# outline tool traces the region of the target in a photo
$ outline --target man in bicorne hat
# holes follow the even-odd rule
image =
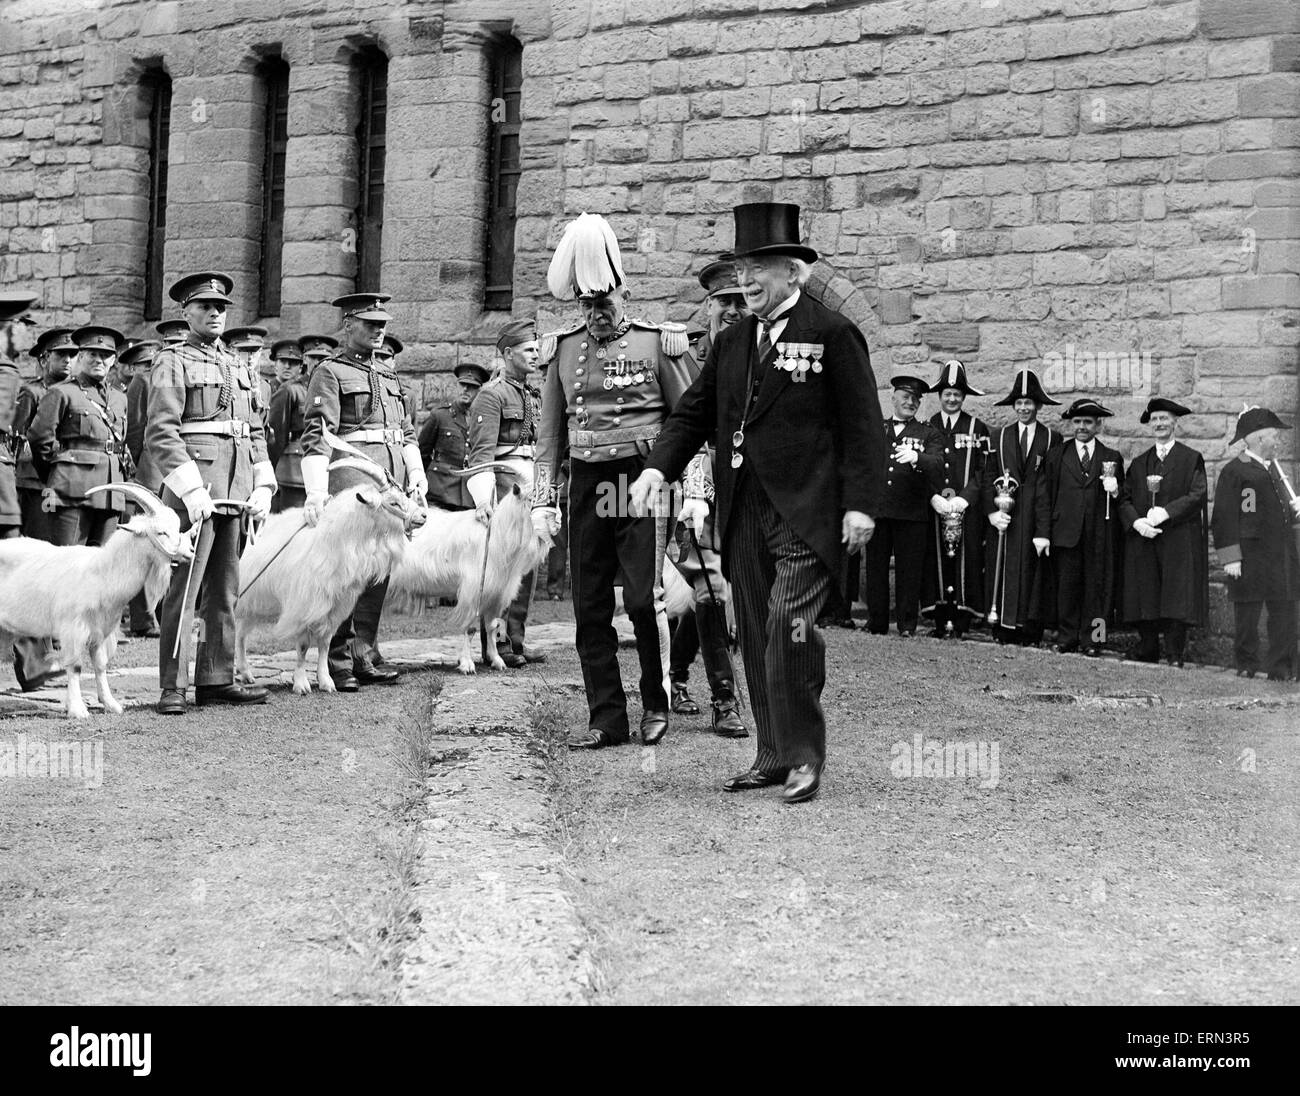
[[[717,436],[716,519],[724,565],[732,584],[757,739],[757,753],[751,768],[723,783],[730,793],[781,785],[784,803],[800,803],[817,795],[826,755],[826,732],[820,697],[825,679],[825,643],[815,623],[841,573],[843,555],[867,544],[882,497],[886,467],[885,430],[865,339],[853,323],[814,300],[805,289],[818,253],[800,242],[797,205],[753,202],[734,209],[737,276],[752,315],[719,333],[698,378],[669,419],[632,494],[634,506],[645,506],[662,484],[679,476],[707,438]]]
[[[1121,536],[1119,497],[1124,472],[1122,454],[1096,440],[1102,419],[1113,414],[1096,400],[1084,397],[1073,402],[1061,417],[1073,427],[1074,439],[1048,452],[1036,497],[1037,507],[1033,543],[1036,553],[1052,559],[1056,592],[1057,650],[1062,653],[1099,654],[1115,615]]]
[[[467,415],[476,395],[489,378],[489,370],[475,363],[461,363],[453,371],[460,388],[451,401],[434,409],[420,430],[418,441],[429,484],[427,498],[430,504],[446,510],[459,511],[476,508],[466,483],[466,477],[452,474],[468,467],[469,425]]]
[[[1215,547],[1229,580],[1228,593],[1233,603],[1235,620],[1234,658],[1237,676],[1253,677],[1262,667],[1270,680],[1291,680],[1300,675],[1297,653],[1297,601],[1300,597],[1300,566],[1295,531],[1300,512],[1300,500],[1291,496],[1276,458],[1280,443],[1277,431],[1289,429],[1270,409],[1252,406],[1240,414],[1231,444],[1245,443],[1239,457],[1223,467],[1216,485],[1212,524]],[[1258,630],[1261,612],[1267,608],[1268,651],[1261,667]]]
[[[309,381],[303,430],[301,467],[306,497],[304,515],[309,524],[316,524],[330,495],[346,487],[374,482],[362,472],[349,468],[329,470],[332,449],[323,432],[328,430],[376,463],[413,498],[424,500],[427,484],[413,426],[408,415],[398,374],[376,356],[392,317],[383,306],[392,296],[381,293],[353,293],[338,298],[332,303],[343,312],[344,345],[314,368]],[[368,585],[332,639],[328,658],[333,687],[340,691],[357,691],[362,685],[395,683],[398,671],[375,663],[375,647],[388,584],[388,575]]]
[[[1150,400],[1139,421],[1150,426],[1156,443],[1133,460],[1123,481],[1120,514],[1125,529],[1122,620],[1138,629],[1139,644],[1129,657],[1141,662],[1157,662],[1160,657],[1160,638],[1163,633],[1167,661],[1183,666],[1188,627],[1204,627],[1207,618],[1208,545],[1207,478],[1201,453],[1176,440],[1177,420],[1191,411],[1169,399],[1157,397]]]
[[[921,616],[933,622],[935,638],[943,638],[949,631],[960,640],[971,625],[982,620],[985,610],[983,534],[986,525],[978,503],[990,441],[988,425],[962,408],[967,395],[985,395],[969,384],[963,362],[954,359],[944,363],[938,378],[928,391],[938,395],[941,409],[929,419],[929,425],[941,434],[943,467],[937,498],[930,499],[933,512],[927,534],[921,600]],[[953,523],[957,523],[958,537],[954,546],[944,531]]]
[[[568,225],[548,269],[548,285],[556,299],[578,299],[583,322],[557,335],[544,383],[535,472],[534,522],[552,537],[558,531],[562,460],[568,454],[569,542],[577,649],[582,663],[589,713],[587,728],[568,735],[570,748],[594,749],[626,743],[630,738],[627,702],[617,660],[617,635],[613,623],[615,577],[622,572],[624,606],[633,625],[640,669],[641,739],[646,746],[660,742],[669,724],[667,622],[661,597],[667,519],[630,514],[626,490],[642,471],[666,417],[697,373],[682,324],[650,324],[627,318],[628,290],[617,239],[604,217],[585,213]]]

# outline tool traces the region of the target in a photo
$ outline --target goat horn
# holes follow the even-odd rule
[[[517,471],[516,466],[498,461],[489,461],[468,468],[448,470],[450,475],[458,477],[467,477],[485,471]]]
[[[147,489],[138,484],[126,482],[119,482],[111,484],[94,486],[85,491],[85,495],[89,495],[102,492],[113,492],[120,493],[138,503],[153,517],[169,510],[158,497]]]
[[[362,472],[373,478],[382,487],[388,487],[388,478],[383,469],[374,462],[364,458],[342,458],[332,462],[327,466],[330,471],[342,468],[351,468]]]

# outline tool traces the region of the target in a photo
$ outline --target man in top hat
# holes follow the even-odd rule
[[[1057,651],[1099,654],[1109,628],[1114,623],[1120,567],[1121,526],[1119,485],[1124,477],[1122,454],[1096,440],[1102,419],[1113,414],[1093,398],[1076,399],[1061,417],[1073,427],[1074,439],[1048,452],[1036,498],[1034,549],[1039,556],[1050,556],[1054,569],[1058,631]]]
[[[498,462],[509,465],[511,470],[481,471],[468,478],[467,488],[484,522],[497,501],[516,484],[531,499],[534,486],[534,460],[541,395],[528,381],[538,359],[538,342],[533,319],[508,321],[499,334],[496,347],[500,367],[497,375],[482,386],[468,411],[468,451],[466,468]],[[528,663],[545,661],[544,653],[526,648],[523,637],[537,573],[531,570],[524,578],[519,591],[506,612],[507,637],[498,641],[498,653],[507,666],[518,669]]]
[[[1000,428],[994,436],[981,487],[981,510],[989,522],[985,532],[985,562],[987,618],[998,641],[1034,646],[1042,639],[1044,615],[1054,612],[1054,600],[1045,566],[1039,567],[1039,555],[1033,543],[1040,472],[1048,452],[1062,443],[1062,437],[1037,421],[1043,405],[1060,405],[1045,393],[1037,376],[1026,368],[1016,375],[1010,393],[994,406],[1011,406],[1017,420]],[[1009,499],[1010,510],[1003,510],[996,501]]]
[[[950,632],[959,639],[984,616],[983,516],[978,505],[984,465],[991,442],[988,425],[962,408],[967,395],[984,396],[969,384],[963,362],[954,359],[944,363],[938,378],[928,391],[938,395],[941,409],[929,419],[929,425],[941,434],[943,446],[938,496],[930,501],[933,512],[927,536],[921,600],[921,615],[933,622],[935,638],[942,638]]]
[[[883,423],[883,436],[889,456],[885,472],[885,484],[875,516],[875,532],[865,549],[868,630],[874,634],[887,634],[889,623],[889,568],[892,555],[894,563],[895,613],[899,636],[912,637],[917,627],[926,539],[932,499],[938,499],[943,465],[943,439],[938,430],[915,419],[927,383],[915,376],[899,376],[892,379],[893,416]]]
[[[373,482],[356,469],[329,470],[331,448],[323,433],[328,430],[376,463],[413,498],[423,500],[428,489],[414,430],[405,406],[401,382],[396,372],[376,358],[392,317],[383,306],[392,297],[383,293],[355,293],[336,298],[333,304],[342,311],[344,334],[343,346],[317,366],[309,378],[303,432],[301,469],[306,496],[305,518],[315,525],[330,494],[349,486]],[[361,685],[394,683],[399,672],[375,664],[374,651],[388,583],[386,575],[363,590],[352,613],[344,620],[331,640],[328,665],[335,689],[355,692]]]
[[[187,710],[189,624],[196,600],[202,617],[195,663],[195,701],[198,705],[264,703],[267,689],[234,683],[234,607],[237,596],[239,559],[245,532],[245,515],[253,520],[267,516],[275,488],[274,471],[267,456],[256,378],[221,339],[234,280],[219,271],[185,275],[168,289],[190,328],[184,342],[157,352],[150,380],[142,463],[162,480],[162,501],[179,513],[183,529],[198,526],[193,563],[177,567],[163,602],[160,647],[160,714],[181,715]]]
[[[473,363],[461,363],[453,371],[458,383],[458,391],[451,401],[434,409],[419,432],[418,442],[429,485],[426,499],[430,504],[446,510],[460,511],[474,508],[475,504],[467,486],[466,477],[454,475],[454,471],[468,467],[469,437],[468,411],[476,395],[489,378],[488,369]]]
[[[13,430],[22,379],[14,360],[21,349],[16,333],[18,323],[31,323],[26,313],[37,298],[33,295],[22,291],[0,291],[0,537],[15,537],[21,534],[22,512],[16,486],[15,453],[19,443]]]
[[[1160,638],[1163,633],[1167,660],[1183,666],[1188,626],[1202,627],[1206,623],[1208,599],[1208,554],[1207,479],[1202,454],[1176,440],[1177,420],[1191,411],[1168,398],[1151,398],[1140,418],[1141,425],[1150,425],[1156,443],[1133,460],[1122,483],[1120,514],[1126,534],[1123,548],[1123,620],[1137,628],[1140,641],[1130,657],[1139,662],[1157,662],[1160,657]]]
[[[42,508],[44,485],[33,464],[26,434],[34,419],[41,400],[52,386],[66,380],[78,352],[78,345],[72,340],[72,329],[56,328],[45,332],[37,339],[30,352],[37,361],[39,369],[37,377],[23,386],[18,395],[13,431],[19,454],[16,467],[17,483],[23,518],[23,535],[49,541],[49,514]]]
[[[1270,409],[1252,406],[1240,414],[1232,443],[1244,442],[1242,453],[1223,467],[1216,485],[1212,524],[1215,547],[1229,580],[1228,594],[1233,603],[1235,622],[1234,655],[1237,674],[1253,678],[1262,667],[1270,680],[1295,679],[1300,670],[1297,659],[1297,600],[1300,596],[1300,566],[1295,533],[1300,504],[1288,487],[1276,458],[1281,443],[1277,431],[1289,429]],[[1267,607],[1268,650],[1261,668],[1259,653],[1258,620]]]
[[[666,481],[675,480],[708,437],[717,436],[715,507],[724,566],[732,585],[757,740],[757,755],[751,768],[723,783],[724,790],[735,792],[783,784],[783,802],[800,803],[817,794],[825,758],[825,722],[819,699],[825,679],[825,645],[815,623],[841,573],[843,554],[862,548],[871,535],[885,485],[885,429],[865,339],[852,322],[818,303],[804,290],[817,252],[799,242],[797,205],[756,202],[735,208],[737,274],[752,315],[720,333],[697,379],[670,418],[631,497],[639,507]]]
[[[625,313],[629,294],[616,236],[601,216],[584,214],[568,225],[548,269],[548,285],[556,299],[578,298],[583,323],[555,336],[553,364],[545,376],[535,471],[534,519],[539,529],[554,537],[559,525],[558,492],[568,486],[570,515],[569,542],[577,648],[582,665],[589,709],[588,728],[569,734],[569,747],[592,749],[622,744],[631,739],[626,698],[618,666],[613,589],[621,568],[625,608],[633,625],[640,669],[641,737],[646,746],[656,744],[666,732],[669,716],[667,685],[667,620],[662,608],[662,574],[668,519],[629,514],[624,491],[640,474],[665,418],[690,384],[696,372],[683,325],[657,325],[629,319]],[[570,460],[567,485],[559,477],[566,452]]]
[[[273,513],[306,505],[301,468],[302,449],[301,440],[307,402],[307,384],[303,368],[303,354],[296,339],[281,339],[272,344],[271,355],[279,385],[271,395],[266,414],[268,456],[274,466],[278,487],[272,506]]]

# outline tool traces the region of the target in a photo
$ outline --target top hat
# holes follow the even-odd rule
[[[1022,369],[1017,374],[1010,393],[1003,399],[997,402],[994,406],[1012,406],[1018,399],[1027,398],[1032,399],[1040,405],[1059,405],[1059,401],[1052,399],[1045,393],[1037,376],[1028,369]]]
[[[168,319],[155,324],[155,331],[163,338],[164,342],[170,344],[184,341],[189,331],[189,325],[187,321],[180,319]]]
[[[1240,441],[1256,431],[1269,428],[1282,429],[1291,429],[1285,425],[1275,413],[1268,409],[1259,407],[1251,407],[1243,410],[1238,419],[1232,443]]]
[[[787,255],[813,264],[818,258],[817,251],[800,243],[799,226],[800,206],[790,203],[759,202],[739,205],[733,208],[735,227],[735,244],[732,251],[736,259],[764,255]]]
[[[453,371],[457,379],[464,383],[469,383],[481,386],[489,380],[489,371],[482,366],[472,363],[464,363],[455,367]]]
[[[927,392],[927,386],[923,380],[917,377],[905,375],[901,375],[892,378],[890,383],[893,388],[909,391],[919,399]]]
[[[373,321],[389,322],[394,318],[381,306],[392,298],[389,294],[369,292],[359,292],[338,297],[331,302],[333,306],[342,309],[344,319],[351,318]]]
[[[707,264],[698,275],[698,281],[707,292],[710,298],[722,296],[734,296],[743,297],[743,290],[739,287],[735,269],[735,257],[729,253]]]
[[[230,328],[223,333],[223,341],[229,346],[242,350],[252,350],[261,349],[265,344],[265,339],[268,333],[266,328],[254,326]]]
[[[143,340],[134,342],[119,354],[119,364],[129,365],[142,364],[152,360],[156,355],[162,344],[155,340]]]
[[[101,350],[115,355],[126,343],[125,337],[115,329],[99,325],[89,325],[73,331],[72,338],[80,350]]]
[[[1149,401],[1139,420],[1141,424],[1148,424],[1154,412],[1162,411],[1170,413],[1175,417],[1179,417],[1192,413],[1189,409],[1171,400],[1156,396]]]
[[[5,291],[0,293],[0,323],[21,316],[28,311],[39,297],[26,291]]]
[[[1070,420],[1076,417],[1090,416],[1095,418],[1114,417],[1112,413],[1097,401],[1089,397],[1083,397],[1073,402],[1061,416],[1063,420]]]
[[[964,364],[955,358],[944,363],[940,374],[936,382],[928,389],[932,393],[938,394],[949,388],[955,388],[970,396],[983,396],[985,393],[972,387],[968,381]]]
[[[232,302],[230,295],[233,289],[233,278],[221,272],[203,272],[183,276],[169,288],[169,297],[183,306],[195,300],[217,300],[228,304]]]
[[[272,360],[294,360],[301,361],[302,355],[298,341],[294,339],[280,339],[272,343],[270,354]]]
[[[36,340],[29,352],[31,357],[39,358],[45,354],[55,350],[66,351],[75,351],[79,348],[72,338],[72,329],[62,328],[52,328],[42,333]]]

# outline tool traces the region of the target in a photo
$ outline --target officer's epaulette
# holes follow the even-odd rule
[[[630,325],[643,330],[656,331],[660,334],[661,346],[665,354],[670,357],[677,357],[686,353],[689,348],[686,324],[668,321],[657,324],[646,321],[633,319]]]
[[[552,361],[558,348],[558,341],[585,328],[585,321],[579,320],[567,328],[543,334],[539,339],[539,347],[538,366],[544,365]]]

